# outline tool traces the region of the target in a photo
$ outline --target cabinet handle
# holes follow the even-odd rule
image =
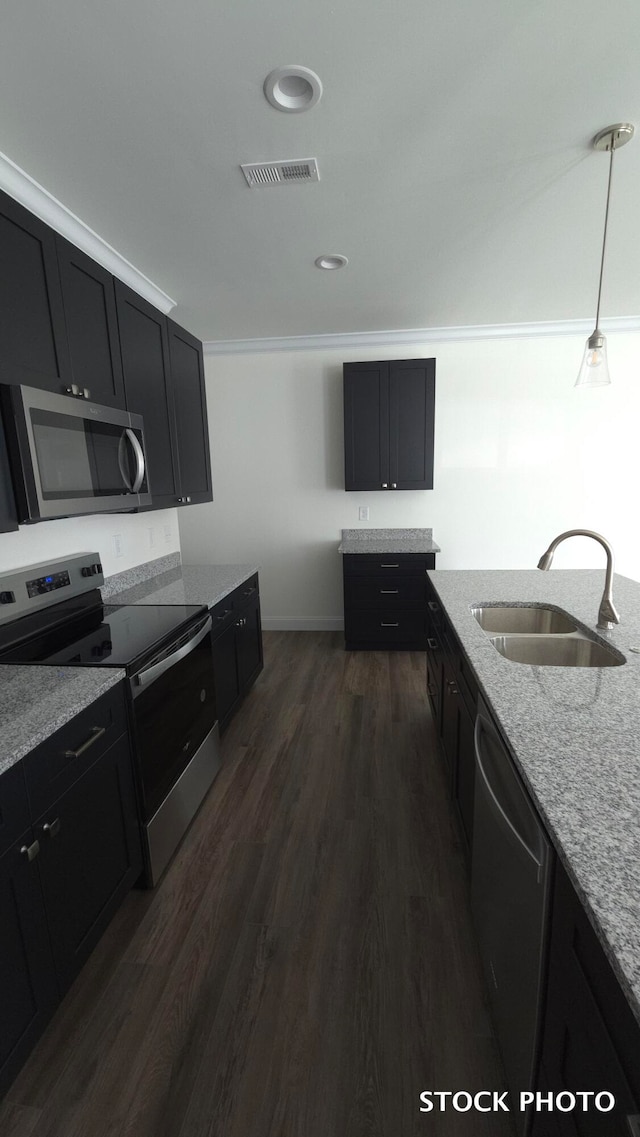
[[[451,694],[456,695],[459,693],[454,680],[447,680],[447,686]]]
[[[178,497],[177,500],[180,503],[191,503],[191,497],[187,495],[188,496]]]
[[[400,590],[396,589],[380,589],[379,591],[381,595],[392,594],[398,594]]]
[[[246,622],[246,618],[242,618],[237,622],[236,627],[242,627],[246,626],[247,620]]]
[[[391,483],[391,487],[392,489],[396,489],[397,487],[397,483]]]
[[[255,586],[253,586],[248,589],[244,590],[243,594],[244,596],[248,596],[252,594],[255,590]]]
[[[69,760],[76,759],[80,757],[106,733],[106,727],[93,727],[89,737],[82,745],[75,750],[65,750],[64,757]]]
[[[43,824],[43,832],[47,834],[48,837],[55,838],[59,834],[61,826],[60,819],[56,817],[52,822]]]
[[[399,564],[397,563],[391,564],[381,563],[379,568],[399,568]]]
[[[435,638],[427,638],[427,644],[430,650],[434,651],[438,651],[438,644]]]
[[[383,627],[397,627],[399,626],[399,622],[381,622],[380,626]]]
[[[36,839],[30,846],[24,845],[20,848],[20,854],[27,857],[28,862],[32,862],[38,856],[40,849],[39,841]]]
[[[440,607],[437,603],[433,601],[429,601],[428,604],[429,609],[434,612],[440,611]]]
[[[223,620],[230,614],[232,610],[224,610],[222,614],[217,616],[216,619],[219,621]]]
[[[388,488],[388,483],[382,483],[380,487],[385,489]]]

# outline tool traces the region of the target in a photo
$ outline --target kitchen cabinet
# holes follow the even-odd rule
[[[12,532],[18,530],[17,509],[14,494],[7,449],[2,419],[0,417],[0,533]]]
[[[345,646],[347,650],[425,650],[427,635],[426,594],[427,581],[426,570],[435,567],[435,554],[390,553],[386,554],[356,554],[343,554]]]
[[[213,633],[212,640],[217,711],[220,730],[225,728],[263,668],[263,655],[258,574],[255,574],[212,608]]]
[[[140,296],[117,280],[115,289],[126,404],[127,411],[143,415],[149,480],[154,508],[165,508],[175,506],[180,496],[178,462],[173,428],[174,414],[170,367],[169,343],[166,317]]]
[[[64,317],[62,293],[57,261],[55,233],[49,227],[7,195],[0,192],[0,342],[0,382],[26,385],[63,394],[71,382],[71,369]]]
[[[631,1137],[640,1133],[640,1030],[584,909],[563,867],[558,864],[553,895],[550,950],[541,1062],[540,1089],[557,1094],[563,1091],[608,1091],[616,1097],[616,1107],[612,1112],[600,1113],[592,1108],[586,1113],[578,1109],[569,1113],[554,1112],[551,1129],[550,1114],[534,1113],[532,1137],[547,1137],[551,1131],[559,1137]]]
[[[175,437],[178,463],[181,504],[196,504],[212,500],[212,491],[206,399],[202,343],[172,321],[167,320],[171,368],[171,379],[175,412]]]
[[[435,358],[364,363],[344,363],[343,368],[344,394],[345,490],[378,490],[433,489],[434,420],[435,402]]]
[[[88,389],[90,398],[94,403],[125,409],[125,400],[113,277],[109,272],[61,236],[56,236],[56,246],[70,359],[71,379],[81,390]]]
[[[142,856],[128,735],[121,732],[126,722],[126,709],[121,685],[111,690],[0,777],[0,1092],[7,1087],[35,1043],[53,1010],[91,952],[124,897],[141,873]]]
[[[426,581],[427,627],[427,660],[426,683],[440,745],[446,765],[447,779],[466,853],[470,857],[473,833],[475,770],[474,730],[478,687],[455,634],[441,607],[431,583]]]

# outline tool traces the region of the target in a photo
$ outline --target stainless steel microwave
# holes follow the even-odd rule
[[[142,416],[100,405],[69,395],[60,395],[24,386],[3,385],[0,389],[0,398],[19,521],[25,522],[114,511],[128,511],[152,503],[146,466],[144,433]]]

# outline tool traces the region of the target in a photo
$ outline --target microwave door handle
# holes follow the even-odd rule
[[[146,686],[152,683],[168,670],[192,652],[202,641],[211,630],[212,626],[212,619],[210,615],[199,628],[195,636],[171,655],[141,671],[135,677],[135,682],[138,687]]]
[[[145,459],[142,447],[134,431],[130,428],[126,428],[124,433],[131,445],[134,455],[136,463],[136,475],[132,486],[131,487],[131,492],[138,493],[142,485],[145,474]]]
[[[128,475],[126,461],[126,431],[123,431],[119,441],[118,450],[118,462],[120,473],[127,490],[133,493],[133,486]]]

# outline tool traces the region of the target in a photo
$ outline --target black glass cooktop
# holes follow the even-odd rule
[[[33,663],[53,665],[118,667],[131,670],[134,664],[151,655],[180,634],[199,612],[204,614],[207,608],[196,605],[112,605],[87,607],[83,602],[71,600],[35,617],[25,618],[2,630],[0,641],[0,660],[4,663]]]

